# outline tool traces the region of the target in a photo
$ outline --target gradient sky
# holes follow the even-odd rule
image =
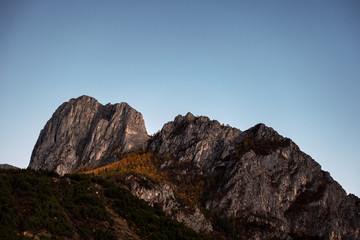
[[[94,97],[104,104],[126,102],[143,114],[149,134],[159,131],[164,123],[173,120],[176,115],[191,112],[195,115],[205,115],[220,122],[245,130],[258,123],[262,122],[295,141],[303,151],[310,155],[343,186],[346,191],[360,196],[360,4],[358,0],[331,1],[209,1],[148,1],[83,1],[79,0],[43,1],[0,0],[0,163],[7,163],[24,168],[28,166],[32,150],[40,131],[59,105],[71,98],[86,94]]]

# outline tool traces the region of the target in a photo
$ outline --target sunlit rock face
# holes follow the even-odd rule
[[[38,140],[33,150],[29,166],[30,168],[39,169],[46,169],[53,170],[62,175],[80,167],[87,166],[94,166],[100,164],[104,161],[110,162],[115,153],[124,153],[145,147],[148,138],[142,114],[133,109],[126,103],[101,105],[96,99],[86,96],[82,96],[76,99],[73,99],[61,105],[56,111],[40,133]]]
[[[163,158],[156,170],[163,173],[166,178],[165,182],[154,182],[144,176],[124,175],[121,183],[136,196],[161,209],[168,215],[197,231],[213,234],[218,239],[360,239],[360,199],[353,195],[347,195],[340,185],[331,178],[330,174],[322,170],[320,165],[309,156],[301,151],[293,141],[280,135],[273,129],[263,124],[259,124],[245,131],[222,125],[218,122],[203,116],[195,116],[189,113],[184,116],[179,115],[173,121],[167,122],[158,133],[150,138],[147,133],[142,115],[125,103],[102,105],[91,97],[83,96],[65,103],[58,108],[41,132],[33,151],[29,167],[36,169],[48,169],[64,174],[78,168],[110,163],[119,160],[119,156],[138,149],[143,149]],[[177,189],[186,188],[186,184],[193,184],[198,197],[189,192],[179,197]],[[236,237],[220,230],[221,228],[236,232]],[[192,202],[183,201],[190,194]]]
[[[205,194],[202,207],[210,211],[219,213],[224,216],[240,219],[243,225],[238,228],[244,228],[243,235],[248,239],[359,239],[360,219],[360,200],[352,195],[348,196],[338,183],[332,179],[329,173],[322,171],[320,165],[309,156],[301,151],[297,145],[292,141],[279,135],[275,130],[261,123],[243,132],[237,129],[221,125],[216,121],[212,121],[205,117],[195,117],[189,112],[186,116],[179,115],[171,122],[166,123],[161,131],[154,136],[149,145],[149,150],[173,157],[161,166],[165,169],[171,169],[178,179],[182,179],[191,174],[214,176],[218,182],[210,194]],[[170,167],[182,163],[182,168]]]

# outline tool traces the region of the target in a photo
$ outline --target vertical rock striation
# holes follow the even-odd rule
[[[38,140],[33,150],[29,166],[30,168],[39,169],[46,169],[53,170],[62,175],[76,169],[86,166],[95,166],[107,161],[111,161],[115,153],[124,153],[146,147],[148,138],[142,114],[133,109],[126,103],[101,105],[96,99],[86,96],[82,96],[62,104],[56,111],[40,133]]]
[[[171,172],[174,177],[172,181],[178,184],[193,175],[211,177],[217,181],[200,196],[204,208],[221,216],[236,220],[238,234],[248,239],[360,239],[360,200],[355,196],[347,194],[335,180],[326,172],[322,170],[320,165],[309,156],[301,151],[297,145],[289,139],[283,137],[271,128],[263,124],[259,124],[243,132],[237,129],[221,125],[216,121],[211,121],[206,117],[195,117],[189,113],[185,116],[178,116],[171,122],[165,124],[161,131],[153,137],[148,149],[173,158],[162,164],[163,169]],[[181,168],[178,167],[181,162]]]
[[[161,130],[151,138],[147,134],[142,115],[125,103],[103,105],[89,96],[82,96],[61,105],[44,127],[34,148],[29,167],[36,169],[48,169],[63,174],[82,167],[104,164],[118,160],[119,155],[141,148],[163,158],[156,168],[166,176],[164,182],[153,182],[144,176],[125,176],[124,184],[136,196],[161,209],[169,215],[197,231],[211,233],[222,239],[360,239],[360,199],[353,195],[347,195],[340,185],[331,178],[330,174],[322,170],[320,165],[309,156],[301,151],[295,143],[264,124],[259,124],[245,131],[223,125],[204,116],[196,117],[189,113],[184,116],[179,115],[174,120],[165,124]]]
[[[241,131],[238,129],[221,125],[217,120],[211,120],[207,117],[201,116],[196,118],[193,114],[189,113],[185,116],[179,115],[172,121],[165,124],[160,132],[156,135],[154,137],[149,145],[149,149],[160,154],[172,156],[181,162],[190,162],[199,168],[201,171],[212,172],[217,164],[223,164],[218,161],[229,155],[233,151],[234,141],[240,136]]]

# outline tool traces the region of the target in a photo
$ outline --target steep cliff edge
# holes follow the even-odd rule
[[[237,129],[221,125],[216,121],[212,121],[205,117],[195,117],[189,113],[185,116],[178,116],[171,122],[165,124],[163,128],[151,141],[149,145],[150,150],[171,158],[162,164],[162,170],[168,173],[173,183],[180,187],[185,182],[189,197],[195,192],[197,199],[195,203],[210,213],[210,217],[215,218],[212,214],[216,213],[217,217],[226,217],[233,220],[232,224],[238,227],[227,230],[235,232],[227,237],[257,239],[360,239],[360,210],[359,199],[352,195],[348,196],[339,184],[326,172],[321,170],[321,166],[309,156],[302,152],[296,144],[288,138],[284,138],[271,128],[263,124],[259,124],[243,132]],[[201,190],[197,190],[201,185],[205,185]],[[215,230],[222,231],[215,226]],[[190,189],[189,185],[195,186]]]
[[[82,96],[64,103],[58,108],[42,130],[33,150],[29,166],[30,168],[39,169],[46,169],[53,170],[62,175],[76,169],[86,166],[95,166],[104,162],[110,161],[114,154],[119,152],[124,153],[145,147],[147,142],[148,138],[142,114],[133,109],[126,103],[101,105],[96,99],[86,96]]]
[[[142,115],[125,103],[103,106],[92,98],[84,96],[62,104],[41,132],[31,158],[30,167],[37,169],[50,169],[62,174],[84,167],[92,167],[114,162],[109,169],[103,169],[104,176],[115,176],[120,185],[129,189],[133,194],[197,231],[208,233],[218,239],[360,239],[360,199],[353,195],[347,195],[340,185],[331,178],[330,174],[322,170],[320,165],[304,152],[291,140],[280,135],[273,129],[263,124],[259,124],[245,131],[223,125],[216,121],[203,116],[195,116],[189,113],[184,116],[179,115],[173,121],[167,122],[158,133],[151,137],[147,135]],[[143,150],[135,152],[138,148]]]

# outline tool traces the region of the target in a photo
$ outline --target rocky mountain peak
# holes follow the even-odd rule
[[[185,116],[179,114],[179,115],[175,117],[174,122],[176,124],[178,124],[184,121],[191,122],[195,119],[195,117],[192,113],[188,112]]]
[[[145,147],[148,139],[144,121],[141,113],[132,108],[126,103],[101,105],[95,98],[87,96],[82,96],[64,103],[58,108],[42,130],[33,151],[30,162],[29,167],[36,169],[43,168],[53,170],[62,175],[83,166],[93,166],[113,161],[115,153],[124,153]]]
[[[283,139],[283,137],[276,131],[273,128],[269,127],[262,123],[260,123],[247,130],[248,135],[252,135],[257,138],[262,139],[272,140],[277,139]]]
[[[360,239],[360,200],[354,195],[347,195],[338,183],[331,178],[330,174],[322,170],[320,165],[308,155],[302,152],[294,142],[282,136],[272,128],[260,123],[245,131],[221,124],[204,116],[195,116],[191,113],[176,116],[174,120],[165,124],[161,130],[151,138],[147,134],[142,115],[125,103],[101,105],[96,99],[86,96],[82,96],[63,104],[57,109],[42,131],[34,148],[29,167],[37,169],[50,169],[62,174],[86,166],[94,166],[119,161],[110,165],[124,166],[125,170],[131,165],[139,174],[128,173],[118,178],[133,194],[155,206],[160,206],[163,211],[197,231],[218,234],[220,239]],[[155,181],[148,177],[157,174],[159,178]],[[145,176],[139,176],[145,171]]]
[[[78,98],[73,98],[69,100],[70,105],[71,104],[74,103],[78,103],[83,102],[81,103],[91,102],[98,103],[98,101],[94,98],[90,96],[86,95],[81,95],[83,96],[79,96]]]
[[[181,115],[176,116],[173,122],[176,125],[195,124],[200,125],[198,124],[210,122],[210,120],[208,117],[204,116],[194,116],[192,113],[188,112],[185,116]],[[217,122],[218,123],[216,120],[213,120],[213,122]]]
[[[211,120],[207,117],[203,116],[195,116],[188,112],[185,116],[179,115],[172,121],[165,124],[161,131],[153,138],[149,145],[149,150],[158,152],[163,155],[173,156],[181,162],[191,162],[197,166],[203,171],[211,171],[215,160],[221,159],[230,154],[233,149],[234,142],[240,135],[241,131],[235,128],[222,125],[217,120]]]

